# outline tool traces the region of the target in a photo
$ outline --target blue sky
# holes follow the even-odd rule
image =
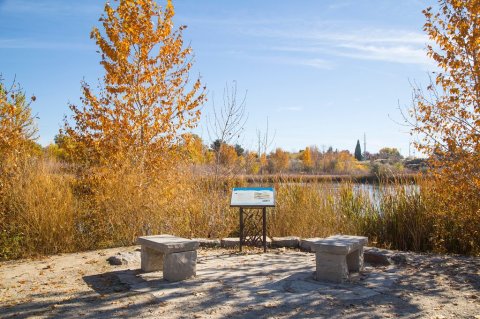
[[[434,66],[424,52],[428,39],[422,30],[424,19],[421,10],[436,3],[432,0],[338,0],[334,1],[302,0],[248,0],[236,1],[214,0],[174,0],[176,23],[189,26],[183,36],[195,52],[194,74],[200,74],[208,89],[209,99],[203,109],[204,116],[196,132],[208,141],[205,116],[211,113],[212,101],[221,106],[223,89],[228,82],[237,81],[239,97],[247,90],[247,111],[249,115],[244,134],[238,142],[248,149],[256,149],[256,130],[265,131],[267,117],[271,135],[276,134],[271,148],[281,147],[289,151],[296,151],[310,145],[326,146],[353,151],[357,140],[367,136],[367,151],[374,152],[385,146],[399,148],[404,155],[408,155],[410,136],[407,129],[395,123],[402,120],[398,107],[409,107],[411,99],[411,81],[425,85]],[[80,81],[84,79],[93,86],[103,74],[95,44],[89,37],[92,27],[97,25],[105,2],[97,0],[70,1],[66,0],[0,0],[0,71],[8,84],[15,76],[28,94],[35,94],[38,100],[31,106],[39,118],[39,142],[45,146],[52,141],[68,111],[68,103],[79,103]]]

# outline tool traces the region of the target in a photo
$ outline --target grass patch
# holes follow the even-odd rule
[[[215,178],[195,175],[186,165],[151,176],[134,167],[113,169],[105,168],[74,174],[73,170],[47,158],[30,162],[4,182],[0,200],[0,259],[11,259],[41,254],[51,254],[127,245],[133,244],[138,235],[168,233],[180,236],[216,238],[238,234],[238,209],[229,208],[231,187],[251,185],[246,178]],[[461,203],[445,205],[433,181],[419,178],[413,183],[411,178],[381,181],[370,187],[363,187],[351,180],[328,183],[295,177],[270,176],[265,180],[255,182],[256,186],[275,185],[277,206],[269,210],[268,236],[281,236],[322,237],[338,233],[368,236],[373,245],[394,249],[420,251],[432,251],[478,255],[480,236],[475,236],[480,219],[477,205]]]

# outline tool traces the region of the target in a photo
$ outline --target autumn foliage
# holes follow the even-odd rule
[[[434,186],[439,205],[437,209],[438,217],[435,224],[438,229],[437,240],[445,248],[461,244],[464,251],[480,251],[479,243],[472,238],[480,238],[480,66],[480,3],[476,0],[459,1],[455,0],[439,1],[439,11],[435,14],[430,7],[424,11],[426,18],[424,29],[435,45],[428,45],[428,54],[436,63],[440,71],[434,74],[434,78],[426,93],[419,89],[414,90],[415,106],[411,113],[415,121],[413,130],[421,139],[417,145],[419,149],[429,156],[432,169],[431,173],[437,182]],[[457,226],[452,228],[453,220],[457,220]]]
[[[33,146],[33,142],[36,138],[37,129],[34,122],[34,118],[29,104],[36,99],[33,95],[29,100],[26,95],[15,81],[10,85],[5,84],[0,74],[0,162],[7,160],[13,160]]]
[[[83,95],[82,106],[70,105],[73,115],[73,125],[66,119],[64,131],[74,145],[72,152],[78,161],[96,164],[110,164],[127,162],[136,166],[150,168],[158,166],[179,143],[179,133],[196,125],[200,115],[199,107],[205,100],[204,89],[199,79],[191,83],[189,77],[189,71],[192,65],[191,47],[184,47],[182,36],[184,25],[175,30],[172,20],[175,11],[170,0],[163,10],[150,0],[120,0],[105,4],[105,12],[101,19],[104,31],[93,28],[91,36],[99,47],[101,55],[101,65],[106,69],[102,84],[96,93],[86,82],[82,83]]]
[[[427,8],[425,30],[436,45],[427,48],[440,69],[426,92],[415,90],[414,133],[422,137],[417,146],[430,158],[430,176],[414,180],[395,176],[394,181],[382,179],[382,168],[400,164],[401,155],[397,149],[383,148],[376,154],[368,154],[369,161],[358,162],[350,152],[309,146],[298,153],[288,152],[279,148],[267,153],[268,138],[259,136],[258,152],[247,151],[227,137],[241,135],[245,101],[236,102],[235,95],[227,95],[226,111],[217,115],[215,124],[221,133],[210,147],[190,130],[198,122],[205,93],[200,80],[189,81],[192,64],[191,48],[183,45],[182,32],[185,27],[174,28],[172,20],[175,11],[170,0],[163,9],[151,0],[118,0],[106,4],[101,29],[94,28],[91,35],[97,44],[105,74],[97,89],[82,82],[82,105],[70,105],[72,115],[52,144],[42,150],[35,142],[36,129],[30,105],[32,101],[15,83],[8,86],[0,79],[0,259],[5,259],[133,244],[139,235],[167,233],[181,236],[218,238],[238,235],[238,211],[228,206],[231,187],[250,186],[253,174],[272,174],[254,179],[255,186],[274,186],[277,193],[277,206],[269,212],[268,236],[295,235],[305,237],[327,236],[336,233],[367,235],[371,243],[380,247],[410,250],[480,254],[480,70],[477,59],[480,55],[479,4],[475,1],[441,1],[439,14]],[[370,169],[380,177],[376,186],[354,185],[350,180]],[[343,175],[342,182],[334,185],[329,174]],[[314,174],[323,175],[323,179],[311,179]]]

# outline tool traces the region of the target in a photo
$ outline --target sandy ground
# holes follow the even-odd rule
[[[270,250],[266,255],[254,250],[241,254],[232,250],[214,249],[199,249],[196,277],[182,282],[170,283],[163,280],[161,272],[142,274],[139,270],[139,247],[120,248],[46,257],[42,259],[15,261],[0,263],[0,318],[104,318],[121,317],[144,318],[364,318],[480,318],[480,258],[474,258],[406,253],[407,263],[378,267],[367,266],[362,273],[352,275],[349,282],[342,284],[330,284],[314,281],[315,254],[291,250]],[[128,260],[128,265],[112,266],[105,259],[118,254]]]

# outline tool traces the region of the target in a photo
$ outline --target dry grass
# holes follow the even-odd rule
[[[238,210],[229,208],[230,187],[248,185],[244,179],[228,179],[200,178],[191,173],[188,167],[179,167],[175,170],[157,172],[155,177],[136,168],[107,168],[84,171],[81,175],[69,173],[58,163],[47,158],[30,162],[10,177],[2,190],[0,201],[0,259],[8,259],[43,254],[77,251],[133,244],[137,236],[147,234],[169,233],[187,237],[204,237],[217,238],[236,235],[238,230]],[[277,208],[270,210],[268,225],[270,236],[295,235],[305,237],[322,237],[337,233],[365,235],[377,246],[404,250],[454,252],[469,254],[479,254],[480,236],[474,237],[480,219],[476,205],[466,206],[457,206],[464,210],[460,220],[455,214],[447,213],[431,181],[419,179],[413,186],[411,180],[379,183],[375,192],[348,181],[334,184],[321,182],[305,182],[298,178],[292,180],[282,177],[262,184],[274,185],[277,192]]]
[[[55,164],[48,161],[35,161],[25,166],[19,171],[9,176],[9,180],[5,183],[0,201],[0,213],[2,222],[1,233],[0,252],[5,258],[36,254],[45,254],[76,250],[74,225],[77,202],[70,187],[74,180],[69,174],[60,174]]]

